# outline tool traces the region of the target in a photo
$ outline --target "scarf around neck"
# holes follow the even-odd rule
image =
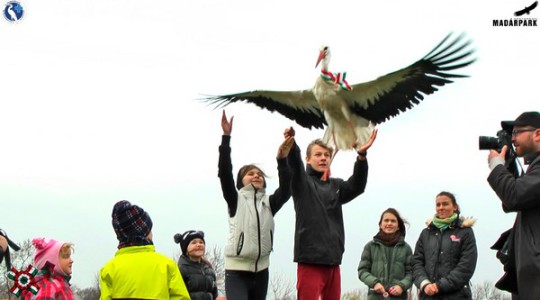
[[[385,245],[389,247],[391,247],[395,246],[400,239],[402,235],[400,231],[399,230],[391,234],[388,234],[381,230],[379,230],[379,232],[373,237],[379,240]]]
[[[454,213],[451,217],[443,219],[440,219],[436,214],[434,217],[432,222],[437,228],[441,230],[441,231],[446,229],[457,219],[459,215],[456,213]]]

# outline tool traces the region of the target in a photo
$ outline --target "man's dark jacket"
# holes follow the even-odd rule
[[[525,175],[516,179],[503,165],[499,165],[493,169],[488,178],[488,182],[501,200],[504,212],[517,212],[513,235],[515,259],[517,277],[518,293],[521,300],[540,300],[540,184],[540,155],[537,156],[528,167]]]
[[[353,174],[347,181],[337,178],[330,178],[326,181],[321,180],[322,173],[314,170],[309,163],[305,171],[299,148],[295,143],[294,152],[289,155],[288,160],[293,173],[292,182],[292,193],[296,215],[294,254],[294,261],[298,263],[315,264],[331,266],[340,265],[344,251],[344,242],[345,238],[344,231],[342,205],[354,199],[364,191],[367,181],[368,167],[367,160],[356,159]]]

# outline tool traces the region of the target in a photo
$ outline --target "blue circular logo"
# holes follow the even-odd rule
[[[20,3],[16,1],[9,1],[5,6],[4,10],[3,11],[4,16],[7,20],[12,22],[16,22],[22,19],[24,15],[24,10]]]

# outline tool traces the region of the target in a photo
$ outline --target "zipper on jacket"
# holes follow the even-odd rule
[[[394,256],[394,252],[397,245],[394,245],[390,250],[389,252],[388,250],[389,257],[387,257],[388,264],[387,267],[387,285],[389,286],[384,286],[385,290],[387,290],[392,286],[391,279],[391,271],[392,261]]]
[[[257,189],[252,185],[254,189],[254,199],[253,197],[257,221],[257,226],[258,246],[258,253],[257,258],[255,262],[255,272],[259,271],[258,270],[258,262],[260,258],[261,254],[261,228],[260,221],[259,212],[257,208],[257,199],[256,195],[257,193]]]
[[[432,280],[432,282],[435,282],[439,279],[436,277],[439,277],[439,269],[441,252],[442,242],[443,232],[439,230],[441,229],[435,228],[436,232],[435,235],[438,236],[438,243],[437,258],[436,263],[434,267],[434,272]]]

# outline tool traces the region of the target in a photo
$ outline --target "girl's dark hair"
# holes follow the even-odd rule
[[[449,198],[454,206],[456,206],[457,210],[456,212],[459,214],[460,212],[460,208],[458,203],[457,203],[455,195],[449,192],[445,191],[442,191],[438,194],[437,194],[436,198],[440,196],[445,196]]]
[[[236,184],[237,189],[239,189],[243,188],[242,178],[252,169],[256,169],[260,171],[264,179],[263,187],[266,188],[266,180],[267,176],[257,165],[253,164],[250,164],[242,166],[238,172]]]
[[[396,218],[398,223],[399,229],[399,230],[405,238],[406,232],[405,224],[409,224],[406,220],[402,218],[397,210],[393,208],[389,208],[382,212],[382,213],[378,224],[381,225],[383,218],[383,217],[385,213],[389,213],[393,214]]]

